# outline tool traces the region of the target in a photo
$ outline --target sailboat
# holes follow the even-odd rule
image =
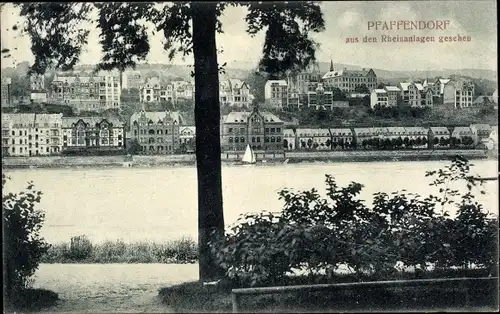
[[[249,164],[254,164],[256,163],[256,159],[255,154],[250,146],[251,145],[247,145],[244,156],[243,157],[241,162],[244,164],[248,165]]]

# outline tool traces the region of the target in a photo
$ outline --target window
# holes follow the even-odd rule
[[[245,142],[245,138],[243,137],[241,137],[240,140],[241,143],[244,143]]]
[[[265,128],[265,133],[269,133],[269,128]]]
[[[234,128],[228,128],[228,133],[232,133],[233,129]]]
[[[275,132],[275,128],[271,128],[270,132],[273,133]]]
[[[277,143],[281,142],[281,138],[279,135],[276,139],[276,142],[279,142]]]
[[[256,142],[255,141],[255,137],[252,137],[252,143]]]
[[[231,137],[229,137],[229,143],[232,143],[233,142],[233,138]]]
[[[148,132],[148,134],[150,134],[154,135],[155,133],[154,129],[150,129]]]
[[[276,132],[279,133],[281,132],[281,128],[276,128]]]
[[[239,143],[239,138],[237,137],[235,137],[234,141],[235,139],[235,143]]]
[[[275,138],[273,135],[271,138],[271,142],[275,143],[273,142],[275,142]]]
[[[260,137],[257,137],[256,141],[257,139],[257,142],[260,142]]]

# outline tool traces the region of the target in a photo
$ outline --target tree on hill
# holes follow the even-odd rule
[[[220,276],[220,271],[210,251],[210,241],[224,234],[224,218],[222,204],[220,127],[219,86],[220,66],[217,59],[216,33],[222,33],[221,15],[228,6],[244,6],[249,10],[245,20],[248,25],[247,31],[252,37],[264,30],[265,39],[258,71],[275,75],[283,75],[290,71],[304,69],[315,59],[316,43],[308,34],[325,30],[323,17],[319,4],[311,2],[250,2],[232,3],[210,2],[178,2],[166,4],[150,3],[74,3],[52,2],[48,3],[17,3],[25,20],[24,30],[31,38],[31,50],[36,58],[30,70],[43,74],[49,65],[55,64],[58,69],[70,70],[78,63],[80,55],[89,35],[89,30],[83,28],[86,22],[91,22],[91,11],[97,10],[103,56],[96,69],[103,70],[134,68],[137,63],[145,60],[150,50],[146,21],[154,23],[157,31],[162,32],[167,41],[164,47],[171,59],[178,54],[186,55],[193,54],[194,62],[196,147],[198,190],[199,273],[201,281],[211,280]]]

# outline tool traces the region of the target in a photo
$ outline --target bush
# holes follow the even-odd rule
[[[305,271],[313,276],[322,272],[331,277],[341,265],[346,266],[360,279],[367,275],[381,279],[392,279],[398,270],[414,269],[424,273],[431,267],[440,269],[481,267],[493,271],[497,265],[498,239],[498,219],[488,217],[480,204],[475,201],[472,191],[474,187],[481,188],[482,182],[475,179],[469,174],[471,166],[467,160],[458,157],[453,160],[451,165],[437,171],[430,171],[425,174],[435,178],[431,185],[439,187],[440,195],[422,198],[418,195],[402,191],[391,194],[376,193],[371,209],[356,197],[362,189],[362,185],[354,182],[345,187],[339,187],[331,176],[326,176],[326,199],[315,190],[294,192],[286,189],[278,193],[285,202],[283,210],[279,213],[248,214],[241,218],[236,225],[229,230],[223,240],[211,244],[213,252],[228,278],[244,285],[257,285],[276,284],[283,281],[286,276],[298,270]],[[463,194],[448,188],[451,181],[466,182],[467,192]],[[451,219],[444,209],[444,204],[454,204],[457,208],[457,216]],[[438,205],[442,206],[440,213]]]
[[[166,243],[162,244],[141,242],[137,243],[126,243],[122,240],[112,241],[107,241],[98,244],[94,244],[84,235],[72,237],[70,243],[64,243],[53,245],[42,257],[42,262],[47,263],[191,263],[197,260],[198,256],[197,245],[191,238],[184,238]]]
[[[92,252],[92,245],[89,239],[84,235],[80,236],[72,237],[70,243],[69,249],[67,253],[68,254],[68,258],[72,260],[83,260],[89,258]]]
[[[16,194],[13,193],[3,194],[3,204],[2,208],[4,231],[3,237],[4,259],[4,289],[9,302],[14,301],[12,297],[20,295],[22,291],[28,288],[30,278],[35,272],[38,267],[42,255],[47,252],[49,246],[39,234],[41,228],[45,217],[44,212],[37,208],[36,204],[40,202],[42,192],[35,190],[32,182],[29,182],[26,190]],[[2,173],[2,189],[4,188],[8,178]]]

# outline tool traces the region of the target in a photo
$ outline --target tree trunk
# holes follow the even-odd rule
[[[216,45],[216,2],[194,2],[190,5],[192,9],[194,66],[195,78],[195,110],[196,144],[197,175],[198,187],[198,223],[199,271],[200,281],[206,281],[218,278],[221,274],[220,270],[215,263],[211,253],[209,244],[210,240],[223,235],[224,227],[221,169],[220,124],[219,87],[218,67]]]

